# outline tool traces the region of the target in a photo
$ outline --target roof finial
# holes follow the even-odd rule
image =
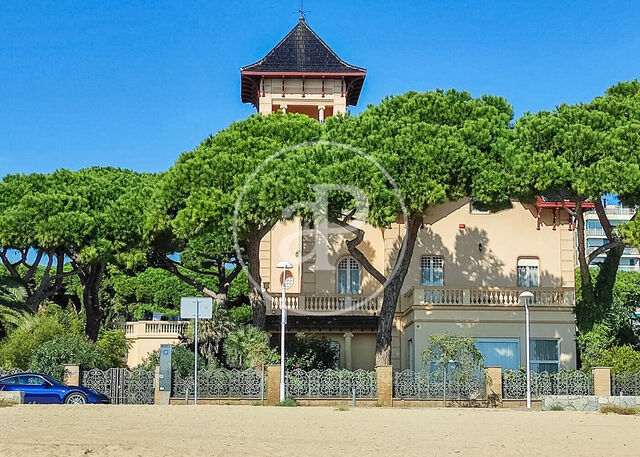
[[[300,14],[300,21],[305,21],[305,16],[304,5],[304,0],[301,0],[301,6],[299,10],[298,11]]]

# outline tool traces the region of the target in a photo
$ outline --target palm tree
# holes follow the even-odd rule
[[[222,351],[222,343],[227,336],[234,330],[234,325],[230,319],[227,311],[218,305],[215,308],[211,319],[203,319],[199,320],[198,337],[198,345],[199,353],[206,359],[209,364],[215,364],[221,355]],[[194,326],[192,321],[185,332],[186,342],[190,345],[194,345]]]
[[[4,337],[10,328],[18,326],[28,318],[26,303],[27,294],[25,288],[18,283],[11,279],[5,278],[0,278],[0,339]]]
[[[223,346],[226,364],[231,367],[236,368],[257,368],[269,363],[274,362],[277,358],[277,354],[274,349],[269,347],[269,339],[268,334],[252,326],[244,326],[230,333],[226,339]]]

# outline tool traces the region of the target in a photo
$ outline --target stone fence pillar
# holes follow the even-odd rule
[[[270,406],[274,406],[278,404],[280,400],[279,396],[280,396],[279,390],[280,388],[280,365],[269,365],[266,370],[267,380],[266,405]]]
[[[502,367],[486,367],[485,372],[486,390],[487,400],[490,406],[497,407],[502,407]]]
[[[593,367],[592,370],[594,385],[594,395],[599,396],[611,396],[611,372],[609,367]]]
[[[377,386],[377,401],[380,406],[387,407],[391,407],[393,403],[393,367],[389,364],[384,366],[376,366]]]
[[[72,386],[80,386],[80,367],[77,365],[69,364],[65,364],[64,366],[63,382],[65,385]]]

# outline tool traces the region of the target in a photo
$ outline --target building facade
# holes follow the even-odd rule
[[[531,305],[532,367],[538,371],[555,371],[576,366],[574,256],[574,227],[561,203],[540,199],[532,206],[513,201],[513,208],[495,213],[478,210],[466,199],[432,207],[425,215],[394,318],[392,361],[395,370],[422,368],[421,354],[427,346],[429,335],[447,333],[475,337],[487,365],[515,369],[525,365],[524,310],[518,299],[521,291],[530,290],[535,296]],[[326,337],[338,353],[340,367],[350,369],[372,369],[375,364],[376,333],[382,298],[380,284],[349,254],[345,242],[353,236],[341,227],[330,225],[326,234],[299,220],[278,223],[261,241],[260,254],[262,285],[267,300],[267,328],[276,343],[279,339],[281,312],[284,305],[288,310],[287,332],[291,334],[311,334]],[[278,110],[305,114],[321,122],[329,116],[346,112],[348,106],[357,104],[367,70],[346,63],[335,54],[302,19],[262,60],[241,69],[242,101],[253,104],[259,113],[267,115]],[[404,222],[400,219],[389,227],[379,228],[356,222],[365,234],[361,249],[373,265],[388,277],[399,254],[404,232]],[[132,366],[162,342],[178,342],[178,323],[169,327],[151,323],[126,326],[127,336],[135,343],[129,361]],[[285,277],[277,265],[284,260],[294,266]],[[285,303],[280,299],[284,282],[287,286]]]
[[[421,356],[431,334],[448,333],[475,337],[488,365],[517,369],[525,364],[524,311],[518,297],[523,290],[531,290],[535,296],[532,306],[532,361],[534,369],[551,371],[576,367],[575,322],[573,307],[575,302],[573,225],[560,203],[551,204],[540,200],[534,206],[513,202],[513,208],[497,213],[477,211],[467,199],[444,204],[429,210],[425,217],[394,319],[392,361],[395,369],[422,368]],[[350,369],[372,369],[375,363],[375,345],[378,316],[382,300],[380,285],[348,252],[345,241],[353,235],[337,226],[329,226],[328,237],[295,220],[280,223],[263,238],[260,251],[262,285],[268,299],[267,327],[277,342],[282,306],[288,309],[287,333],[322,335],[332,342],[339,354],[339,366]],[[243,102],[252,103],[261,114],[268,114],[278,110],[308,114],[321,122],[331,114],[344,113],[347,105],[356,105],[366,74],[365,69],[347,64],[336,55],[301,18],[296,27],[261,60],[241,69]],[[376,228],[360,223],[365,233],[362,250],[373,265],[380,271],[390,274],[398,254],[405,229],[400,222],[384,228]],[[287,277],[286,304],[282,303],[283,272],[276,266],[282,261],[291,263],[293,268]],[[326,244],[319,259],[317,247]]]
[[[585,238],[587,255],[603,245],[607,244],[607,238],[599,219],[595,211],[591,211],[585,214]],[[625,207],[620,205],[605,205],[605,211],[613,227],[615,228],[630,221],[636,213],[638,209]],[[619,271],[629,271],[640,272],[640,249],[633,247],[626,247],[621,258],[619,266]],[[595,268],[606,259],[606,252],[597,257],[589,266]]]

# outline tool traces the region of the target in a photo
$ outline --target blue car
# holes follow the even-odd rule
[[[109,403],[109,398],[103,394],[94,391],[85,387],[75,387],[65,386],[47,375],[39,373],[21,373],[2,377],[0,377],[0,391],[13,391],[24,392],[24,403],[52,404],[92,404]]]

